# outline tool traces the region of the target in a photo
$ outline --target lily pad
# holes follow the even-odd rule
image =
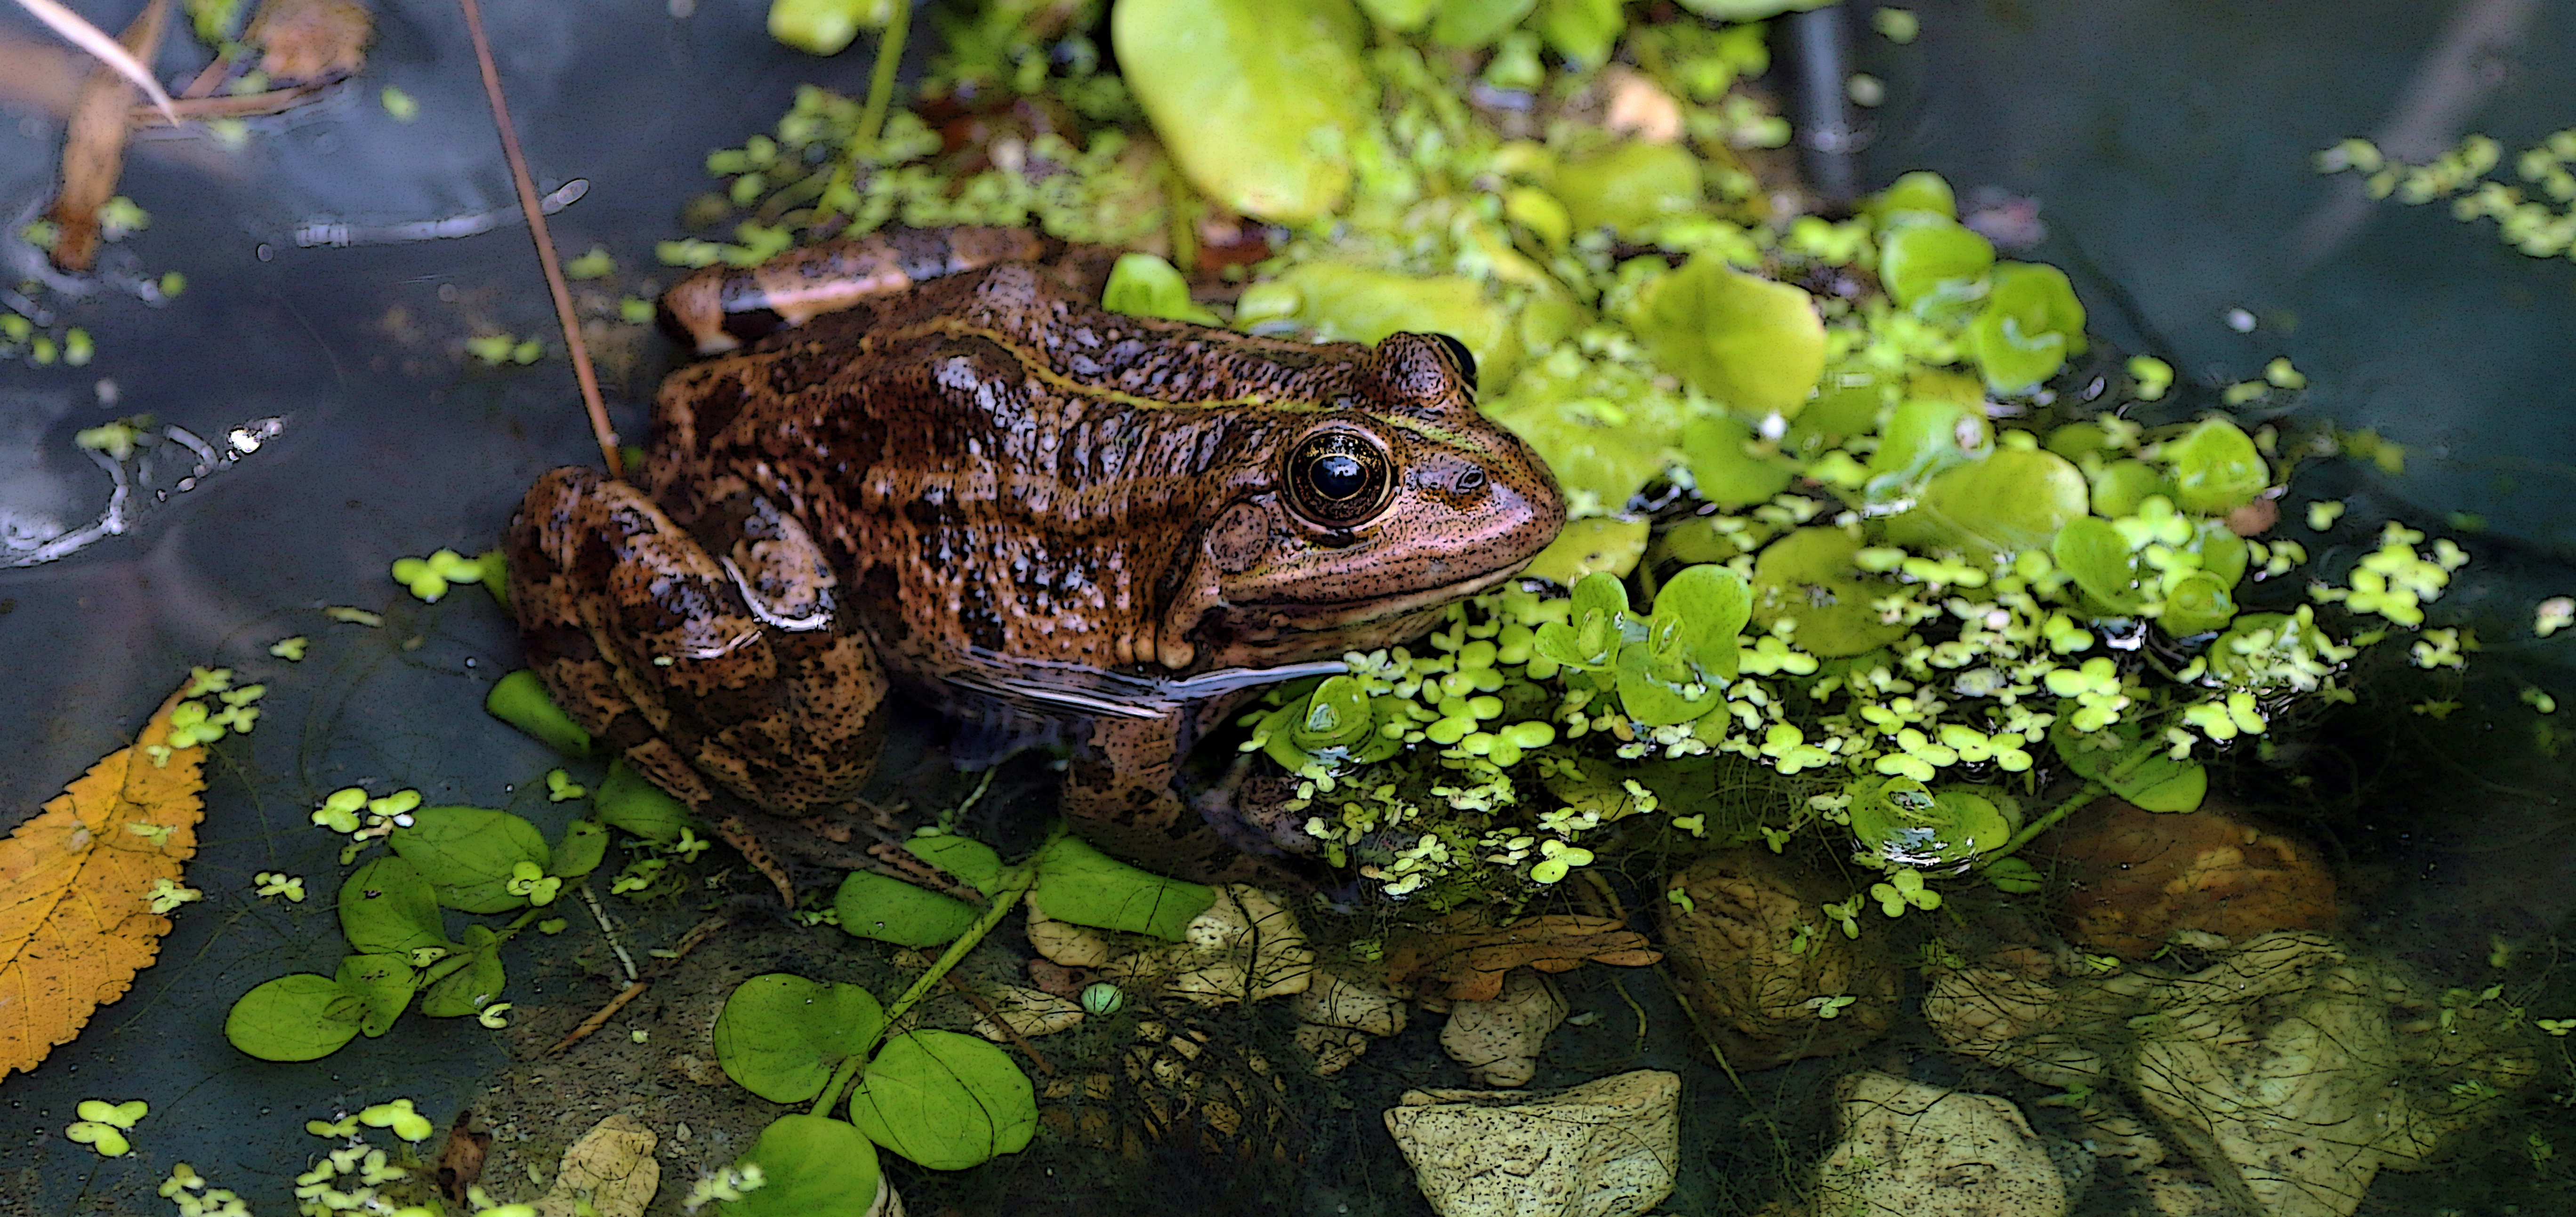
[[[1775,454],[1765,456],[1749,450],[1755,434],[1749,424],[1730,416],[1708,416],[1694,420],[1684,428],[1681,446],[1700,499],[1731,510],[1765,503],[1786,489],[1795,473],[1791,463]]]
[[[1750,594],[1742,578],[1723,566],[1705,564],[1686,567],[1659,589],[1643,638],[1621,648],[1617,660],[1618,688],[1628,716],[1651,727],[1697,720],[1725,704],[1720,686],[1736,677],[1740,663],[1740,634],[1750,614]]]
[[[1189,924],[1213,904],[1216,892],[1207,886],[1156,875],[1111,858],[1076,837],[1064,836],[1051,843],[1035,860],[1040,872],[1034,892],[1039,905],[1050,917],[1080,925],[1154,935],[1172,941],[1181,941]]]
[[[379,952],[406,956],[418,949],[444,947],[447,943],[435,889],[413,864],[399,857],[379,857],[355,869],[343,883],[338,894],[338,911],[342,932],[352,948],[361,953]]]
[[[2083,474],[2064,458],[2041,450],[2006,448],[1939,474],[1926,483],[1913,510],[1889,519],[1886,531],[1892,540],[1919,548],[1956,548],[1989,555],[2047,548],[2063,525],[2086,514],[2088,494]]]
[[[2233,423],[2223,418],[2209,418],[2184,436],[2165,445],[2162,456],[2173,467],[2176,505],[2189,512],[2213,515],[2224,514],[2250,500],[2269,483],[2270,469],[2250,437]]]
[[[822,1116],[793,1113],[772,1122],[736,1166],[758,1164],[765,1183],[737,1199],[723,1202],[717,1211],[726,1217],[866,1217],[874,1211],[881,1189],[881,1169],[875,1144],[850,1123]]]
[[[1963,347],[1977,362],[1989,387],[2000,393],[2025,393],[2056,373],[2068,357],[2082,353],[2086,346],[2082,335],[2085,313],[2062,270],[2039,264],[2008,262],[1994,268],[1985,306],[1963,336]]]
[[[1563,204],[1576,232],[1606,229],[1623,236],[1639,236],[1667,220],[1700,212],[1704,201],[1699,160],[1677,145],[1632,141],[1619,144],[1601,153],[1563,163],[1554,175],[1551,194]]]
[[[2091,480],[2094,509],[2104,516],[2114,518],[2134,514],[2149,497],[2160,495],[2170,498],[2175,494],[2175,487],[2162,471],[2144,462],[2131,459],[2106,462]]]
[[[1781,619],[1796,621],[1795,642],[1804,651],[1826,658],[1857,656],[1903,638],[1905,626],[1883,620],[1871,603],[1895,590],[1864,576],[1853,560],[1863,544],[1835,527],[1812,527],[1794,530],[1768,545],[1757,557],[1751,588],[1753,625],[1765,632]]]
[[[1124,79],[1178,166],[1198,189],[1240,213],[1290,225],[1310,224],[1338,209],[1354,180],[1348,145],[1366,129],[1377,104],[1375,85],[1362,65],[1365,24],[1348,0],[1120,0],[1111,11],[1112,38]]]
[[[1951,219],[1932,212],[1910,210],[1890,215],[1881,231],[1880,276],[1890,296],[1898,304],[1924,316],[1962,315],[1987,293],[1987,277],[1995,262],[1991,241]]]
[[[1540,624],[1533,645],[1536,654],[1571,670],[1594,672],[1609,670],[1616,662],[1630,613],[1625,588],[1619,577],[1601,571],[1588,574],[1575,584],[1567,621]]]
[[[959,900],[875,872],[855,871],[846,876],[836,893],[833,905],[841,928],[854,936],[922,949],[954,941],[977,919],[977,909]]]
[[[875,998],[859,986],[815,981],[788,973],[770,973],[748,979],[730,995],[712,1033],[719,1064],[734,1081],[762,1098],[779,1103],[805,1102],[819,1095],[842,1060],[867,1048],[884,1024],[883,1010]]]
[[[1752,418],[1774,413],[1793,417],[1809,398],[1823,373],[1826,349],[1824,327],[1811,298],[1801,288],[1739,273],[1716,256],[1698,255],[1651,287],[1635,321],[1637,333],[1659,364],[1680,376],[1686,384]]]
[[[1849,789],[1851,829],[1866,853],[1882,861],[1925,868],[1964,862],[2003,846],[2017,829],[2010,798],[2004,798],[2001,805],[1986,792],[1970,787],[1945,787],[1934,791],[1911,777],[1857,780]]]
[[[926,1168],[964,1170],[1001,1154],[1017,1152],[1028,1144],[1038,1121],[1032,1084],[1007,1054],[984,1040],[948,1031],[922,1030],[890,1038],[872,1062],[849,1102],[850,1121],[876,1143]]]
[[[2150,573],[2112,524],[2096,516],[2081,516],[2064,524],[2050,546],[2053,561],[2086,593],[2112,612],[2127,614],[2138,612],[2145,602],[2141,588]]]
[[[1866,211],[1882,219],[1907,212],[1926,213],[1944,219],[1956,219],[1957,211],[1954,191],[1942,176],[1934,172],[1917,170],[1903,174],[1869,201]]]
[[[1869,477],[1862,491],[1873,503],[1889,502],[1913,493],[1933,475],[1981,456],[1992,448],[1992,427],[1975,406],[1946,398],[1915,396],[1901,402],[1881,429],[1881,442],[1867,465]]]
[[[470,913],[489,914],[515,910],[527,904],[527,897],[506,890],[516,864],[530,861],[542,871],[551,862],[551,851],[539,830],[520,816],[495,810],[462,806],[418,808],[410,826],[395,829],[387,840],[395,855],[417,867],[436,891],[441,905]]]
[[[300,1062],[320,1059],[337,1051],[358,1035],[366,1004],[334,978],[309,973],[289,975],[264,982],[236,1001],[227,1017],[224,1034],[235,1047],[253,1057],[276,1062]]]

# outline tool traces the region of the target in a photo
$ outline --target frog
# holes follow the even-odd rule
[[[545,472],[527,492],[507,534],[510,598],[533,669],[567,714],[611,753],[696,810],[795,900],[764,836],[849,815],[873,770],[894,693],[991,733],[1064,754],[1061,810],[1074,831],[1109,854],[1185,879],[1241,878],[1315,849],[1295,823],[1186,793],[1174,781],[1193,745],[1271,685],[1344,670],[1344,658],[1419,638],[1450,605],[1511,581],[1561,529],[1566,502],[1540,456],[1477,409],[1473,353],[1446,335],[1396,332],[1373,344],[1302,341],[1106,311],[1086,283],[986,233],[987,257],[898,257],[886,247],[801,255],[803,265],[912,266],[750,341],[698,362],[673,371],[656,394],[652,447],[632,482],[579,466]]]

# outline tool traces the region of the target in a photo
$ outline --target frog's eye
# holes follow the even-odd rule
[[[1292,450],[1286,465],[1287,499],[1297,514],[1314,523],[1333,528],[1353,527],[1378,513],[1387,502],[1392,485],[1390,462],[1384,450],[1361,433],[1330,429],[1307,437]]]

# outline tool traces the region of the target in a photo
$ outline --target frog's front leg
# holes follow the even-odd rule
[[[886,682],[863,636],[842,628],[829,568],[801,526],[756,499],[742,498],[721,522],[731,542],[713,554],[639,490],[578,467],[545,474],[529,492],[510,533],[512,602],[535,670],[569,715],[656,784],[692,806],[794,901],[783,871],[740,818],[721,807],[720,790],[764,810],[794,816],[843,805],[855,797],[875,762]]]
[[[1229,787],[1197,805],[1174,789],[1173,778],[1189,739],[1197,735],[1190,715],[1151,718],[1099,716],[1078,727],[1063,793],[1063,811],[1078,834],[1108,853],[1160,873],[1202,882],[1255,882],[1269,887],[1302,883],[1285,859],[1276,834],[1262,831],[1237,814]]]

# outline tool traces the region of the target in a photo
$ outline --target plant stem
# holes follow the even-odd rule
[[[1030,862],[1005,870],[984,911],[903,994],[888,1007],[879,1029],[861,1048],[841,1061],[809,1114],[827,1115],[888,1033],[1010,913],[1039,878],[1035,857]],[[1039,850],[1040,855],[1067,831],[1060,821]]]
[[[2084,787],[2043,816],[2026,826],[1999,848],[1985,855],[1981,862],[1990,863],[1995,860],[2011,856],[2036,836],[2058,823],[2077,809],[2107,794],[2109,790],[2097,782],[2087,782]]]
[[[872,68],[869,90],[858,123],[819,198],[814,221],[818,224],[836,213],[836,198],[854,187],[857,165],[863,161],[873,161],[879,155],[882,129],[907,37],[912,0],[895,0],[891,19],[879,39]]]

